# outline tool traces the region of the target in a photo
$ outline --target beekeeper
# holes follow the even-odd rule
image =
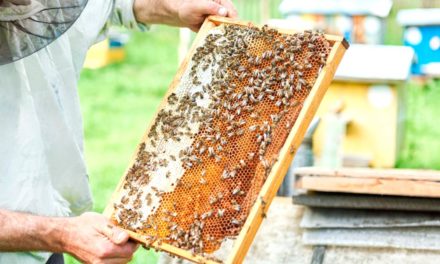
[[[83,213],[91,209],[92,202],[83,150],[83,128],[76,85],[88,48],[101,38],[110,24],[122,25],[131,29],[144,30],[151,24],[163,24],[186,27],[197,30],[207,15],[236,16],[236,11],[229,0],[14,0],[0,0],[0,253],[0,263],[12,264],[43,263],[64,263],[61,253],[68,252],[84,263],[126,263],[131,257],[137,246],[128,240],[127,233],[110,225],[104,216],[94,213]]]

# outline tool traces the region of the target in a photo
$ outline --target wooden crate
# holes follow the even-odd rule
[[[305,167],[299,169],[295,172],[297,176],[295,185],[297,189],[301,189],[313,191],[353,193],[372,194],[423,197],[433,197],[440,198],[440,171],[424,170],[396,169],[376,169],[354,168],[326,169],[327,168]]]
[[[240,263],[242,262],[271,203],[296,152],[327,88],[332,80],[338,65],[341,60],[348,45],[342,37],[334,36],[326,36],[331,48],[326,64],[322,69],[319,74],[305,101],[297,119],[287,136],[287,138],[279,153],[278,160],[273,166],[259,193],[259,197],[252,206],[248,215],[235,242],[227,263]],[[198,44],[206,37],[208,32],[212,29],[223,24],[250,25],[248,22],[242,22],[216,16],[207,19],[200,30],[189,53],[186,58],[182,63],[159,109],[162,109],[167,103],[167,98],[177,87],[192,57],[195,53]],[[149,246],[157,249],[197,263],[217,263],[217,261],[198,255],[192,254],[190,251],[181,249],[166,243],[161,243],[155,242]],[[125,180],[124,176],[120,182],[105,211],[104,214],[110,217],[113,215],[114,211],[113,203],[117,200],[121,193]],[[146,239],[142,235],[128,231],[132,238],[142,243],[146,243]],[[148,129],[141,142],[145,142],[148,137],[148,132],[151,128],[151,125]],[[138,148],[129,167],[130,168],[134,164]],[[294,32],[284,31],[279,32],[289,34]]]

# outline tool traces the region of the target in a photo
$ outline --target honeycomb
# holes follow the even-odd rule
[[[277,161],[279,151],[283,146],[321,69],[325,65],[331,46],[321,33],[309,31],[293,34],[283,34],[266,26],[261,28],[238,25],[222,25],[210,30],[204,39],[197,47],[177,87],[171,91],[148,132],[145,142],[141,143],[135,162],[126,175],[122,190],[115,204],[112,218],[116,225],[143,235],[148,242],[166,243],[202,255],[216,251],[224,240],[238,235],[272,167]]]

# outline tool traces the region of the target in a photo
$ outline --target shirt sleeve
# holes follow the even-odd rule
[[[122,26],[128,29],[140,31],[146,31],[149,29],[149,25],[144,24],[136,21],[133,9],[134,1],[136,0],[103,0],[108,3],[113,5],[111,7],[110,13],[107,17],[106,23],[104,25],[101,29],[97,37],[94,42],[95,43],[99,42],[103,40],[107,37],[110,26]]]
[[[136,21],[133,9],[134,1],[136,0],[114,0],[114,4],[112,13],[110,16],[109,23],[112,25],[118,25],[123,26],[129,29],[136,30],[144,31],[148,29],[148,26],[142,23]]]

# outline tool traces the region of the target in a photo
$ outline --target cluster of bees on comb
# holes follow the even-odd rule
[[[219,248],[225,239],[237,236],[266,179],[275,163],[288,135],[298,116],[304,102],[320,71],[325,64],[330,50],[330,45],[322,33],[309,31],[292,34],[283,34],[266,26],[261,28],[237,25],[223,25],[210,31],[195,51],[176,89],[170,93],[148,133],[145,141],[140,145],[135,162],[126,175],[119,199],[114,205],[113,221],[119,226],[142,235],[150,247],[153,242],[169,244],[196,254],[212,253]]]

